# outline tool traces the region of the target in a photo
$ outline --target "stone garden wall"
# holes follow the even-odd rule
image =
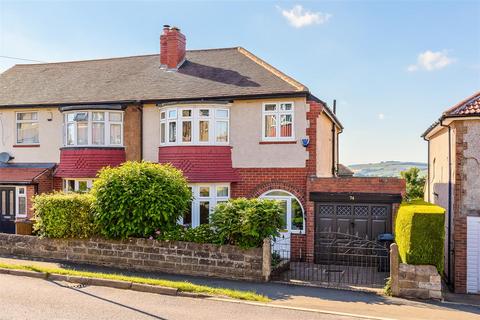
[[[261,281],[268,280],[270,273],[270,242],[266,241],[264,247],[245,250],[235,246],[226,245],[220,246],[209,244],[202,244],[176,241],[168,242],[144,239],[131,239],[120,241],[116,241],[101,239],[50,239],[31,236],[0,233],[0,254],[56,260],[61,261],[119,268],[133,270],[171,273],[200,276],[208,276],[233,279]]]

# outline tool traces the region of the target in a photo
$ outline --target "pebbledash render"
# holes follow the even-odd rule
[[[89,189],[99,170],[105,166],[116,166],[128,160],[170,163],[181,170],[189,181],[194,199],[190,212],[184,216],[182,223],[194,227],[207,222],[215,204],[237,197],[261,197],[279,200],[285,211],[285,226],[281,233],[285,250],[295,259],[313,261],[317,250],[315,233],[324,230],[338,231],[372,238],[392,231],[392,218],[405,188],[404,181],[396,178],[355,178],[345,167],[338,164],[339,135],[343,130],[342,125],[326,103],[314,96],[306,86],[278,70],[242,47],[200,50],[186,50],[186,38],[178,28],[165,26],[160,39],[160,54],[96,60],[40,64],[17,65],[0,75],[0,152],[4,152],[0,166],[0,231],[13,233],[23,221],[32,218],[31,199],[34,194],[55,190],[84,191]]]

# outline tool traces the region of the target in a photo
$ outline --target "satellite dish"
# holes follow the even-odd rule
[[[15,158],[10,155],[10,154],[6,152],[2,152],[1,154],[0,152],[0,163],[7,163],[11,160]]]

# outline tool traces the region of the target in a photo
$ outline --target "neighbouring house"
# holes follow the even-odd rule
[[[166,26],[160,38],[160,54],[72,62],[17,65],[0,75],[0,150],[4,153],[0,171],[0,227],[2,231],[15,232],[15,222],[32,217],[31,198],[34,194],[53,190],[84,191],[89,189],[99,169],[105,166],[116,166],[127,160],[143,160],[161,163],[170,163],[182,170],[189,181],[194,198],[190,212],[184,216],[183,223],[194,227],[209,221],[209,216],[216,204],[234,197],[264,197],[281,201],[285,211],[286,224],[282,232],[288,253],[292,258],[313,261],[320,247],[314,234],[321,230],[339,231],[375,239],[378,234],[392,232],[392,219],[405,188],[404,180],[393,178],[354,178],[344,169],[338,177],[338,137],[344,128],[326,103],[314,96],[306,86],[275,68],[242,47],[200,50],[186,50],[186,39],[179,29]]]
[[[425,192],[425,200],[439,205],[447,209],[447,215],[445,228],[446,232],[445,253],[445,271],[447,278],[456,292],[480,293],[480,148],[480,91],[444,112],[439,119],[423,134],[423,138],[428,141],[428,177]]]

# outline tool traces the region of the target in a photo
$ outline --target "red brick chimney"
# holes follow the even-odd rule
[[[170,70],[174,69],[178,69],[185,59],[186,49],[186,38],[180,31],[177,27],[171,27],[168,25],[164,25],[163,32],[160,38],[160,62],[162,67]]]

